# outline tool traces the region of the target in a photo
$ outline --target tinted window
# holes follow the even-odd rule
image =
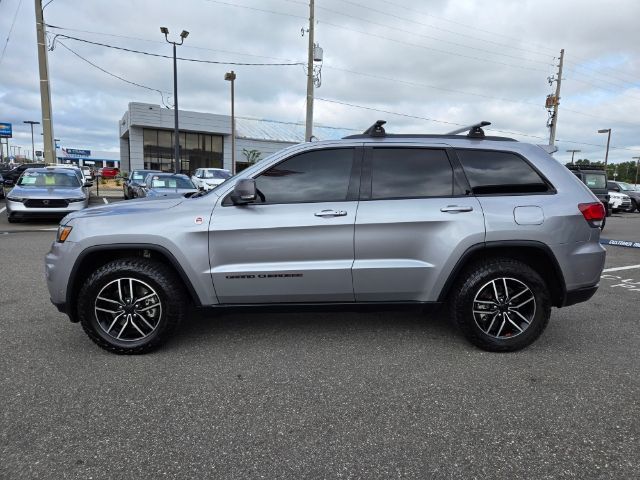
[[[548,186],[540,176],[524,159],[513,153],[475,150],[458,150],[457,152],[473,192],[477,194],[535,193],[548,191]]]
[[[259,192],[259,200],[268,203],[290,203],[311,202],[346,201],[353,161],[353,149],[331,149],[304,153],[282,162],[266,171],[256,178],[256,186]]]
[[[373,150],[372,171],[372,199],[430,197],[451,196],[453,191],[453,172],[445,151],[439,150],[402,148],[377,148]]]

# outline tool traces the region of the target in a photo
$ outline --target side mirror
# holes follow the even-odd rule
[[[93,186],[93,182],[91,181],[87,181],[84,183],[84,187],[91,187]]]
[[[242,205],[254,202],[257,196],[256,184],[254,179],[240,179],[235,185],[234,189],[231,194],[230,198],[234,205]]]

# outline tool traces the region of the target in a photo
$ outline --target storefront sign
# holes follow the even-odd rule
[[[90,157],[91,155],[91,151],[89,150],[80,149],[62,148],[62,151],[65,156],[72,157]]]
[[[12,124],[10,123],[0,123],[0,138],[12,138]]]

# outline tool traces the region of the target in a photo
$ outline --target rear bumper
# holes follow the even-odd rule
[[[598,289],[599,285],[594,285],[596,286],[585,287],[573,290],[567,291],[564,298],[563,307],[574,305],[578,303],[585,302],[592,298]]]

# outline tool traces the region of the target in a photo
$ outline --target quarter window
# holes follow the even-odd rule
[[[421,197],[436,197],[451,196],[453,192],[453,171],[445,151],[432,149],[400,148],[375,148],[373,152],[372,167],[372,199],[412,198]]]
[[[508,152],[473,150],[457,150],[457,154],[463,167],[468,180],[474,194],[520,194],[548,192],[549,186],[540,176],[521,156]]]
[[[255,179],[258,192],[259,202],[272,203],[306,203],[315,202],[346,201],[353,163],[354,149],[347,149],[330,149],[303,153],[280,163],[263,173]]]

